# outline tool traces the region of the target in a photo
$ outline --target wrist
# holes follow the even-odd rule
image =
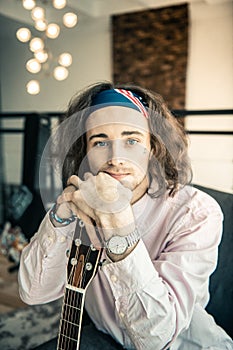
[[[123,211],[124,212],[110,213],[98,213],[98,218],[97,216],[96,222],[99,227],[103,232],[105,239],[112,236],[112,235],[119,234],[123,236],[126,235],[131,232],[135,229],[135,221],[132,209],[132,207],[130,206]]]
[[[137,227],[135,227],[133,231],[126,235],[122,235],[116,234],[112,235],[109,239],[105,239],[104,244],[106,248],[107,254],[113,261],[117,261],[121,260],[131,253],[131,252],[136,246],[141,237],[140,233]]]
[[[138,240],[134,245],[128,248],[125,252],[126,253],[120,254],[114,254],[111,252],[107,250],[106,251],[107,255],[112,262],[116,262],[120,261],[124,259],[134,250],[138,243]]]
[[[77,217],[78,216],[74,215],[70,210],[71,214],[71,215],[68,216],[66,212],[67,217],[64,216],[59,213],[58,215],[58,210],[59,206],[55,203],[51,209],[49,213],[50,220],[52,223],[54,227],[61,227],[69,225],[70,223],[75,221]]]

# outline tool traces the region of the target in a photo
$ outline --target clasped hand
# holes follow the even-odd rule
[[[129,226],[130,221],[132,224],[134,221],[131,205],[130,203],[132,198],[132,191],[124,186],[118,181],[106,173],[101,172],[95,176],[90,173],[86,173],[83,181],[76,175],[71,176],[67,182],[68,188],[73,185],[73,191],[64,190],[61,196],[58,197],[57,202],[58,204],[69,203],[71,209],[74,213],[82,218],[86,216],[90,219],[94,220],[98,226],[105,230],[123,229],[125,227]],[[105,236],[110,236],[113,234],[111,233],[105,234]]]

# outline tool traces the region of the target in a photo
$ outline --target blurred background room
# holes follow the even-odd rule
[[[193,169],[193,184],[211,194],[220,204],[225,216],[223,240],[220,248],[218,272],[213,277],[210,290],[214,300],[208,306],[211,313],[228,333],[233,336],[232,315],[233,283],[232,279],[233,253],[233,203],[233,19],[233,0],[38,0],[0,0],[0,248],[0,344],[2,349],[30,349],[57,334],[60,311],[60,301],[40,306],[28,306],[21,302],[18,294],[17,273],[21,249],[29,241],[49,207],[61,190],[60,182],[51,163],[41,164],[44,149],[52,133],[61,122],[69,100],[79,90],[90,84],[105,80],[121,83],[136,83],[161,94],[174,114],[184,125],[190,140],[189,152]],[[46,200],[41,199],[41,191],[46,194]]]

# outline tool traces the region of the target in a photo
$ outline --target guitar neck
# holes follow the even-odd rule
[[[63,303],[58,336],[57,350],[79,350],[81,330],[83,310],[84,309],[85,293],[88,286],[94,277],[97,270],[102,251],[102,249],[96,249],[92,246],[88,246],[81,244],[80,245],[78,240],[74,240],[72,245],[71,252],[67,268],[67,272],[68,278],[64,293]]]
[[[83,311],[84,307],[85,291],[84,289],[77,288],[67,284],[65,291],[61,317],[60,322],[59,334],[58,339],[57,350],[75,350],[79,349],[82,319]]]

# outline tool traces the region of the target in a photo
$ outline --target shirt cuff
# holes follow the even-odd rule
[[[158,273],[155,269],[147,250],[142,240],[140,240],[134,250],[125,258],[117,262],[104,264],[102,267],[102,271],[103,271],[112,289],[114,295],[116,299],[122,296],[134,293],[135,292],[144,288],[150,281],[156,277],[159,279]]]
[[[49,216],[49,212],[48,212],[42,222],[36,235],[38,239],[39,243],[43,250],[45,254],[45,255],[49,253],[51,248],[55,249],[54,248],[55,244],[59,250],[59,245],[63,250],[64,248],[64,244],[70,243],[72,239],[75,229],[76,225],[76,221],[75,221],[70,224],[66,226],[60,227],[54,227],[50,220]]]

